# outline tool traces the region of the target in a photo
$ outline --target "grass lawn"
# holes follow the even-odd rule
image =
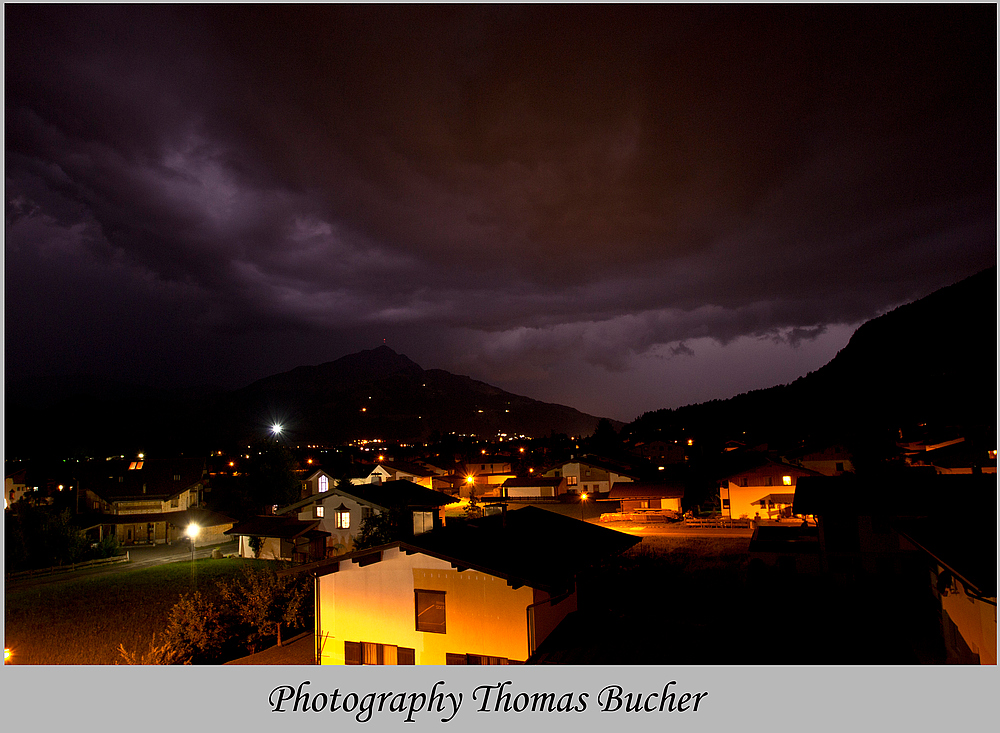
[[[170,563],[152,568],[91,576],[6,591],[5,646],[14,650],[13,664],[115,664],[121,662],[118,646],[123,643],[127,650],[147,651],[154,632],[160,632],[165,624],[171,608],[181,595],[198,589],[205,596],[217,601],[215,580],[232,577],[246,560],[232,558]]]

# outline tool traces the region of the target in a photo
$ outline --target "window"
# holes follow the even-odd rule
[[[725,508],[729,508],[730,504],[730,500],[727,498],[723,499],[722,500],[722,507]]]
[[[574,486],[578,484],[578,477],[574,476],[568,476],[567,479],[567,485],[572,486]]]
[[[782,481],[783,485],[787,486],[791,486],[792,484],[792,477],[789,475],[785,475],[782,477]]]
[[[334,520],[335,518],[335,528],[340,529],[350,529],[350,510],[343,504],[335,510]]]
[[[179,507],[179,497],[175,497],[171,499],[170,504],[171,508],[175,508]]]
[[[506,658],[474,654],[466,654],[446,653],[446,665],[499,665],[522,664],[522,662],[512,661]]]
[[[838,472],[843,472],[844,470],[844,463],[842,462],[836,462],[835,465],[835,470]]]
[[[445,592],[415,589],[415,623],[417,631],[440,633],[446,633],[445,614]]]
[[[314,509],[314,518],[323,518],[325,514],[325,508],[321,505],[317,505]]]
[[[181,479],[181,475],[179,474],[174,474],[173,476],[173,480],[176,481],[180,481]]]
[[[742,487],[748,487],[748,477],[741,477],[739,480],[739,486]]]
[[[318,491],[321,493],[328,491],[328,477],[324,475],[321,475],[318,480]]]
[[[370,507],[362,507],[361,514],[361,518],[362,522],[371,519],[374,510]]]
[[[399,647],[391,645],[367,642],[355,642],[345,641],[345,665],[415,665],[415,650],[411,648]]]
[[[769,486],[767,487],[773,486],[773,481],[772,477],[769,476],[764,478],[764,486]]]

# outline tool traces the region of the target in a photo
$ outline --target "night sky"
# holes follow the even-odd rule
[[[6,377],[86,372],[161,386],[205,384],[236,388],[264,376],[386,344],[426,368],[445,368],[523,395],[618,419],[792,381],[831,360],[861,322],[996,264],[996,6],[760,6],[216,7],[6,5]]]

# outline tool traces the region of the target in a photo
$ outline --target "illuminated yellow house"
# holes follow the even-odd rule
[[[316,657],[320,664],[498,664],[523,663],[570,612],[577,610],[576,574],[591,563],[639,543],[639,538],[529,507],[467,523],[459,523],[401,541],[299,568],[315,578]]]
[[[797,483],[800,478],[807,476],[820,476],[816,471],[774,460],[762,453],[748,452],[726,456],[726,469],[719,481],[720,506],[723,517],[734,519],[776,519],[782,516],[781,508],[787,509],[790,516]]]

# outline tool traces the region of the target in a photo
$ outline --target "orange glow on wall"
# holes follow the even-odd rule
[[[351,562],[341,563],[339,571],[318,578],[319,613],[317,619],[321,664],[345,664],[345,642],[365,642],[415,649],[415,664],[445,664],[447,654],[477,654],[523,661],[529,656],[528,607],[549,597],[525,586],[514,590],[503,579],[475,570],[458,571],[450,563],[419,553],[409,555],[395,547],[385,551],[381,561],[363,567]],[[417,631],[415,590],[439,592],[443,601],[444,632]],[[542,603],[547,614],[563,616],[576,607],[575,599],[554,606]]]

